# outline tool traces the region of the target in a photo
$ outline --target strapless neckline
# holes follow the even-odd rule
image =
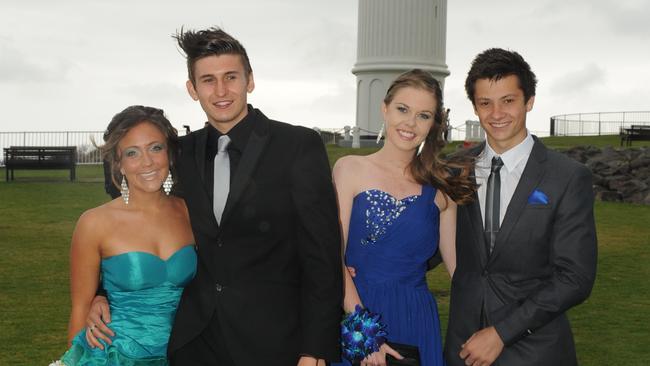
[[[381,189],[374,188],[368,189],[365,190],[360,192],[354,196],[353,200],[355,200],[360,197],[364,194],[372,193],[373,192],[385,194],[397,202],[400,202],[411,199],[416,199],[424,194],[424,186],[422,186],[420,194],[417,194],[409,195],[399,199],[390,193]]]
[[[153,257],[163,262],[167,262],[171,260],[175,256],[184,250],[188,248],[193,248],[194,244],[189,244],[180,248],[173,253],[168,257],[164,259],[157,255],[150,252],[144,251],[139,251],[137,250],[133,251],[129,251],[106,257],[101,259],[102,262],[109,261],[116,258],[123,256],[131,255],[136,254],[141,254]]]
[[[64,356],[63,360],[66,365],[155,365],[159,366],[168,365],[166,357],[167,345],[176,311],[183,289],[195,276],[197,265],[197,255],[193,245],[186,245],[177,249],[167,258],[162,258],[150,252],[144,251],[129,251],[101,259],[101,279],[109,301],[111,316],[111,328],[116,332],[111,345],[105,344],[103,350],[92,348],[86,342],[84,328],[77,334],[73,341],[73,345]]]

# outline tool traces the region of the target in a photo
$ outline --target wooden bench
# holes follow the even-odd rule
[[[650,140],[650,125],[632,125],[628,128],[621,128],[620,136],[621,138],[621,147],[625,141],[626,147],[630,147],[633,141],[645,141]]]
[[[76,146],[54,147],[18,146],[12,146],[8,148],[4,148],[4,159],[6,174],[6,181],[14,180],[14,169],[32,170],[49,169],[70,169],[70,180],[74,181],[76,177]]]

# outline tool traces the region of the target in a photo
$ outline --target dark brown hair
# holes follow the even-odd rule
[[[194,66],[197,60],[210,56],[218,56],[226,54],[239,55],[243,64],[246,78],[252,73],[252,68],[246,51],[239,41],[238,41],[220,28],[212,27],[207,29],[198,31],[181,29],[173,36],[177,41],[178,45],[184,52],[186,56],[188,75],[189,80],[194,84]]]
[[[111,178],[116,187],[120,187],[119,183],[122,179],[122,175],[120,171],[120,153],[118,149],[119,142],[131,129],[141,123],[148,122],[155,126],[165,136],[170,167],[172,173],[172,177],[176,177],[175,166],[176,153],[178,146],[178,138],[176,129],[172,126],[170,122],[164,115],[164,110],[145,106],[135,105],[128,107],[114,116],[108,126],[103,136],[104,144],[99,147],[102,155],[103,160],[107,161],[110,165],[111,169]]]
[[[472,195],[477,186],[469,176],[473,162],[471,159],[462,159],[446,160],[439,155],[446,144],[441,134],[444,129],[443,112],[444,108],[441,88],[439,82],[428,72],[418,69],[413,69],[402,74],[395,79],[388,89],[384,101],[386,105],[390,104],[398,90],[408,87],[421,89],[431,93],[436,101],[436,108],[434,112],[434,123],[425,139],[425,143],[421,153],[412,160],[409,166],[410,171],[416,181],[421,184],[429,184],[441,190],[448,195],[451,199],[460,204],[471,201]]]
[[[475,104],[474,97],[476,81],[480,79],[487,79],[497,81],[505,77],[512,75],[517,76],[520,89],[524,92],[524,102],[528,102],[531,97],[535,95],[537,80],[529,65],[518,52],[496,48],[492,48],[484,51],[475,57],[472,63],[465,82],[465,87],[467,95],[471,102]]]

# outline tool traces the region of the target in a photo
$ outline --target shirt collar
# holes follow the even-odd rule
[[[495,156],[499,156],[502,160],[507,171],[512,171],[523,161],[527,161],[528,158],[532,150],[534,144],[534,140],[528,130],[526,130],[527,135],[524,140],[517,145],[501,154],[497,154],[486,141],[485,156],[485,161],[491,164],[491,159]]]
[[[231,142],[228,146],[228,150],[234,149],[242,153],[251,134],[255,123],[255,111],[250,103],[247,107],[248,111],[247,115],[226,134],[230,137]],[[207,150],[216,154],[218,140],[223,134],[211,125],[209,123],[208,127]]]

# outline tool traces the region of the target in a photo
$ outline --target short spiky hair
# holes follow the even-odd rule
[[[251,65],[245,49],[240,42],[221,29],[216,27],[212,27],[204,30],[185,30],[182,28],[173,36],[177,41],[178,45],[184,52],[186,56],[188,73],[188,77],[194,84],[194,65],[196,61],[204,57],[216,55],[217,56],[227,54],[240,55],[246,76],[250,75],[252,71]]]
[[[475,57],[472,63],[466,79],[465,86],[468,98],[474,104],[475,83],[480,79],[499,80],[504,77],[514,75],[518,77],[519,87],[523,91],[525,103],[535,94],[537,80],[529,65],[520,54],[514,51],[510,51],[499,48],[492,48],[484,51]]]

